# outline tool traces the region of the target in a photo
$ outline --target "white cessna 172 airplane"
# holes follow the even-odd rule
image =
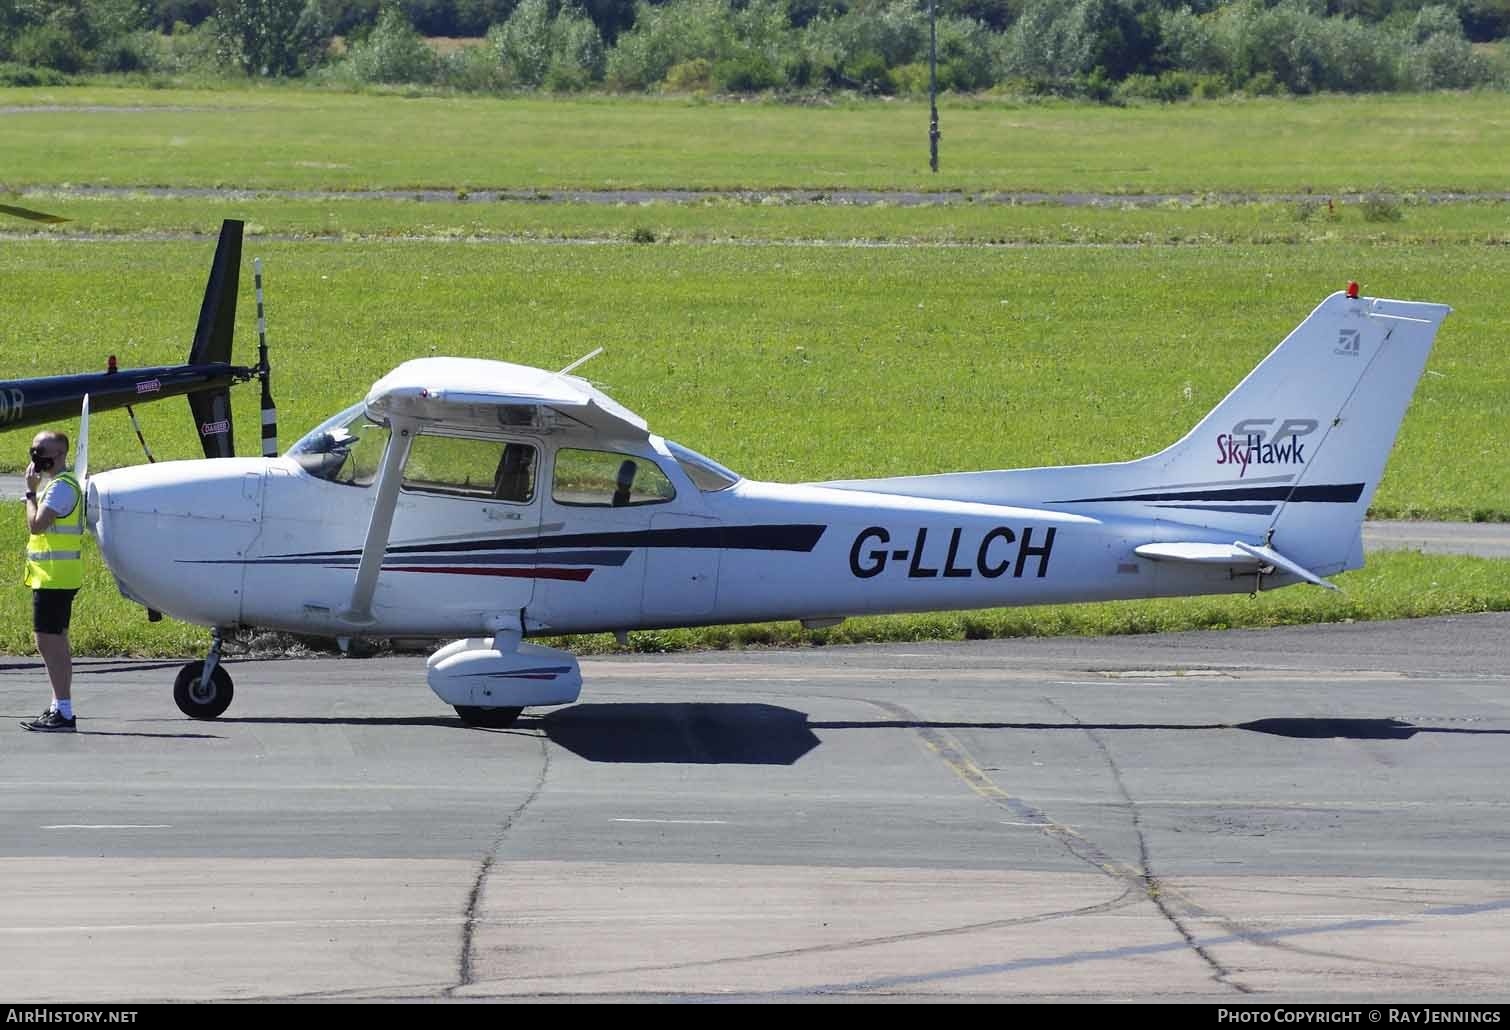
[[[364,400],[328,419],[281,456],[172,462],[107,471],[87,480],[87,521],[124,596],[215,632],[209,658],[185,665],[174,688],[177,705],[192,718],[215,718],[231,703],[232,682],[218,658],[223,630],[247,625],[332,636],[459,637],[428,659],[428,685],[470,725],[507,726],[527,707],[568,704],[578,699],[582,675],[571,653],[522,642],[524,637],[786,619],[824,626],[851,615],[1240,592],[1304,581],[1335,589],[1321,577],[1363,566],[1362,522],[1439,326],[1451,309],[1444,305],[1358,297],[1354,283],[1325,300],[1186,436],[1154,455],[1119,463],[788,485],[751,481],[648,430],[646,422],[576,376],[490,360],[427,358],[406,362],[373,385]]]

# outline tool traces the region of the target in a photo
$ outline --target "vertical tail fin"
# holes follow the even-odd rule
[[[1446,305],[1355,297],[1340,292],[1327,298],[1187,435],[1168,449],[1139,461],[1099,468],[1116,471],[1097,500],[1132,502],[1157,510],[1169,521],[1227,531],[1268,542],[1305,567],[1325,575],[1362,565],[1360,529],[1437,331],[1450,309]]]
[[[1361,526],[1438,329],[1450,310],[1446,305],[1356,297],[1340,291],[1327,298],[1182,439],[1154,455],[1128,462],[839,482],[828,486],[1004,505],[1042,506],[1100,516],[1126,515],[1168,523],[1167,541],[1269,543],[1304,568],[1326,575],[1362,565]]]
[[[1322,407],[1314,452],[1300,470],[1292,491],[1284,495],[1269,529],[1274,540],[1285,540],[1286,553],[1319,566],[1341,559],[1347,569],[1361,566],[1361,528],[1440,325],[1451,309],[1446,305],[1376,299],[1346,301],[1347,309],[1336,325],[1335,341],[1323,362],[1357,365],[1356,383],[1327,419],[1328,408]],[[1331,504],[1306,503],[1313,497],[1327,498]]]

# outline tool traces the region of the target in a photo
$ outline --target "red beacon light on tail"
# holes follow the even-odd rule
[[[1359,284],[1355,281],[1351,281],[1347,284],[1346,291],[1346,295],[1348,299],[1358,299],[1359,295]]]

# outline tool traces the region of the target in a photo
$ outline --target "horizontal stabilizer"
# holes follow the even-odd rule
[[[1323,579],[1269,547],[1251,545],[1241,542],[1221,544],[1193,542],[1145,544],[1134,549],[1136,554],[1147,559],[1195,563],[1251,566],[1270,565],[1317,585],[1332,590],[1339,590],[1336,585]]]
[[[1135,550],[1136,555],[1156,561],[1162,560],[1208,564],[1229,564],[1257,565],[1261,563],[1257,558],[1237,549],[1236,545],[1205,543],[1159,543],[1139,546]]]
[[[1333,591],[1341,589],[1334,584],[1325,580],[1280,554],[1271,547],[1264,546],[1260,547],[1236,541],[1233,546],[1267,563],[1275,566],[1314,584]]]

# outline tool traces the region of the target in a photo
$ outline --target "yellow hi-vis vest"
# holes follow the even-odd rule
[[[25,583],[33,589],[79,589],[83,582],[82,542],[84,498],[78,482],[70,472],[62,472],[55,480],[68,483],[74,490],[77,500],[71,512],[56,518],[52,526],[44,534],[33,534],[28,537],[25,570]]]

